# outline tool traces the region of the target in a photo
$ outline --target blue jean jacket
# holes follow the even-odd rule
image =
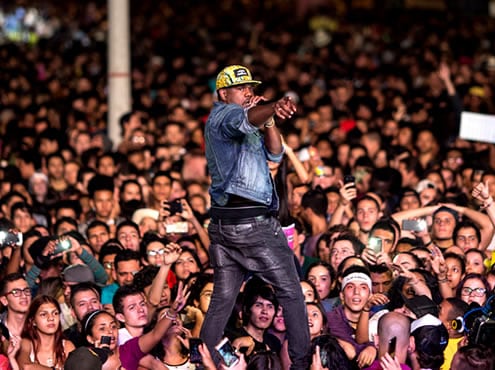
[[[264,144],[263,136],[257,127],[249,123],[246,110],[241,105],[216,102],[207,120],[205,130],[206,156],[212,181],[210,191],[213,205],[223,206],[227,204],[230,194],[239,196],[266,205],[272,210],[278,210],[278,198],[274,190],[273,181],[270,174],[267,161],[280,162],[284,153],[273,154],[268,151]]]

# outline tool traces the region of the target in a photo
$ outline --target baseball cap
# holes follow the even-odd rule
[[[411,334],[415,337],[416,348],[418,352],[427,354],[431,356],[436,356],[442,354],[448,343],[448,331],[441,321],[436,317],[430,314],[427,314],[411,323]]]
[[[421,193],[424,190],[428,188],[435,189],[437,189],[436,185],[431,181],[427,179],[423,179],[417,184],[416,189],[415,189],[417,193]]]
[[[233,86],[245,84],[259,84],[262,82],[257,80],[253,80],[251,73],[248,68],[240,65],[231,65],[226,67],[217,75],[216,84],[216,90]]]
[[[469,94],[475,96],[480,97],[478,98],[483,98],[485,97],[485,93],[483,88],[480,86],[474,86],[469,89]]]
[[[148,208],[140,208],[142,209],[138,209],[133,213],[132,217],[132,221],[137,224],[139,225],[143,219],[147,217],[152,219],[154,220],[158,220],[159,218],[159,211],[157,210],[152,209]]]
[[[75,264],[69,266],[64,269],[63,274],[64,281],[70,283],[95,282],[95,278],[92,270],[86,265],[79,264]]]
[[[428,314],[436,316],[438,315],[438,307],[433,300],[432,300],[425,295],[414,296],[414,297],[410,299],[406,299],[405,302],[406,307],[410,309],[416,316],[418,319]]]

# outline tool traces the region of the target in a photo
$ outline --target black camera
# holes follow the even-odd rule
[[[469,344],[482,344],[495,350],[495,308],[494,303],[495,296],[491,296],[486,302],[484,306],[470,309],[462,318],[456,318],[454,328],[456,327],[459,332],[465,331],[467,333]]]

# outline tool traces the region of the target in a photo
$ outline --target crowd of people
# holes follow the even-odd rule
[[[226,2],[212,13],[210,4],[192,1],[147,2],[132,7],[132,110],[120,117],[122,141],[115,146],[107,136],[106,42],[106,5],[96,1],[46,6],[54,33],[33,44],[6,42],[0,45],[0,237],[1,369],[201,369],[228,368],[211,344],[200,344],[194,359],[191,338],[204,337],[204,321],[208,327],[209,340],[226,337],[236,351],[234,369],[296,369],[293,358],[307,356],[311,369],[492,369],[495,355],[493,331],[476,327],[474,318],[495,321],[495,145],[459,138],[461,111],[495,115],[495,20],[485,17],[464,17],[454,14],[395,12],[396,20],[353,18],[323,5],[295,18],[288,28],[292,2]],[[284,267],[274,258],[275,267],[297,272],[307,317],[288,303],[294,297],[262,279],[274,266],[265,266],[259,274],[245,274],[241,288],[224,294],[224,300],[235,301],[234,310],[216,321],[206,316],[214,288],[216,268],[228,254],[209,254],[212,243],[229,240],[258,247],[265,241],[270,252],[279,235],[263,237],[235,224],[229,237],[217,230],[223,215],[213,212],[224,196],[212,190],[205,149],[205,124],[216,100],[230,100],[218,92],[218,74],[226,65],[246,65],[252,75],[248,81],[258,96],[287,111],[267,123],[251,110],[249,132],[263,133],[283,149],[283,156],[266,155],[279,206],[275,216],[283,228],[294,262]],[[308,353],[297,353],[292,346],[305,336],[289,336],[284,317],[292,317],[287,326],[309,331]],[[233,158],[225,151],[215,154],[227,167]],[[255,161],[242,164],[256,174],[261,165]],[[281,138],[265,133],[276,125]]]

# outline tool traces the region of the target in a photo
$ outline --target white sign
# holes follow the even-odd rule
[[[482,142],[495,143],[495,115],[491,115],[468,112],[462,112],[461,115],[460,131],[459,135],[462,139]]]

